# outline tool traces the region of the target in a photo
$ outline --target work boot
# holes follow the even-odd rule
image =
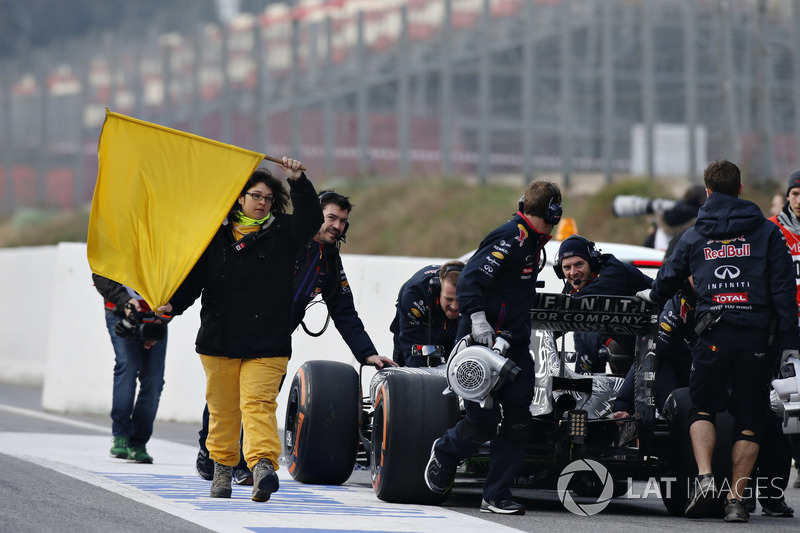
[[[253,482],[254,486],[252,494],[252,501],[264,502],[269,500],[272,493],[277,492],[279,488],[279,479],[271,462],[267,459],[261,458],[253,469]]]
[[[129,440],[127,437],[119,436],[114,436],[112,439],[112,446],[110,450],[110,455],[115,458],[126,459],[128,458]]]
[[[215,462],[214,465],[214,471],[212,483],[210,491],[210,497],[215,498],[230,498],[232,493],[231,483],[232,475],[232,467],[223,465]]]

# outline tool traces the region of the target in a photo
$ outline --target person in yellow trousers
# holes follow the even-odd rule
[[[294,266],[298,252],[314,237],[324,219],[314,187],[302,171],[301,162],[284,157],[281,166],[288,180],[290,193],[286,190],[281,180],[262,167],[252,174],[227,217],[194,267],[168,304],[158,309],[161,313],[181,314],[202,294],[201,325],[195,342],[206,374],[206,399],[210,414],[210,426],[206,445],[215,464],[210,497],[231,498],[232,467],[238,464],[240,456],[239,435],[244,426],[243,453],[254,479],[252,501],[266,501],[280,488],[276,471],[282,446],[277,428],[277,396],[287,368],[291,347]],[[290,194],[294,214],[286,214]]]

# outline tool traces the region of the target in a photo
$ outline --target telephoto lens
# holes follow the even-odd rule
[[[612,204],[612,210],[615,216],[620,217],[634,217],[649,214],[662,213],[674,207],[677,202],[673,200],[663,199],[659,198],[653,199],[632,195],[620,195],[616,196]]]

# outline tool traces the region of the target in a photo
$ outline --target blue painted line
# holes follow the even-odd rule
[[[280,491],[273,494],[269,502],[261,503],[251,501],[252,487],[233,485],[232,499],[213,499],[209,497],[210,482],[191,476],[136,473],[100,473],[106,477],[174,502],[187,504],[199,511],[210,512],[254,512],[279,515],[289,514],[296,515],[353,516],[378,518],[415,518],[420,519],[443,518],[443,516],[428,514],[425,510],[408,506],[394,506],[390,507],[346,504],[334,498],[337,493],[354,493],[355,489],[339,486],[324,486],[325,494],[320,493],[321,486],[309,486],[293,481],[281,480]],[[296,529],[259,529],[253,531],[267,531],[271,533],[290,533],[309,532],[324,533],[330,530]],[[377,530],[369,530],[368,533],[384,533]]]

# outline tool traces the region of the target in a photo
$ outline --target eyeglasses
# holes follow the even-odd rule
[[[274,197],[270,196],[265,196],[260,193],[256,192],[253,193],[249,192],[244,193],[252,197],[254,201],[258,202],[262,200],[263,200],[267,203],[273,203],[274,201]]]

